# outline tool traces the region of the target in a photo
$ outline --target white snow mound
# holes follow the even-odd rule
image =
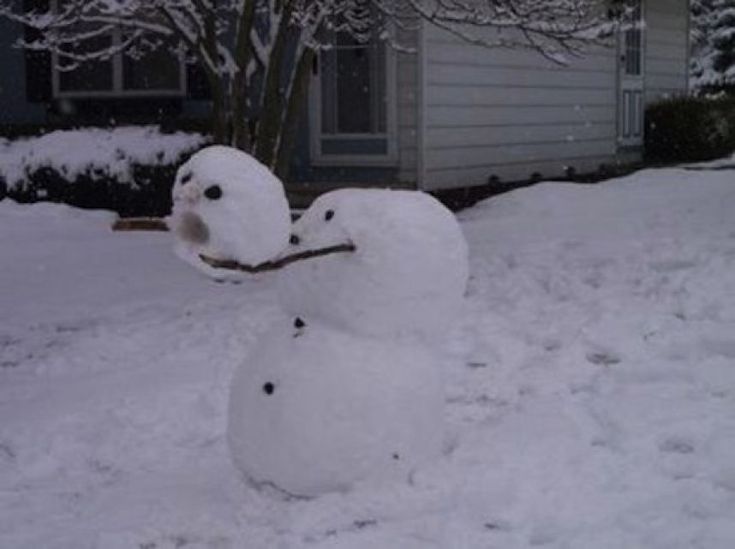
[[[362,479],[393,480],[406,475],[412,467],[440,456],[443,440],[443,396],[440,368],[432,355],[423,348],[366,338],[312,324],[297,328],[292,324],[278,323],[259,342],[250,357],[237,370],[230,390],[228,438],[234,463],[251,481],[270,483],[291,494],[305,496],[348,489]]]
[[[324,248],[349,242],[356,246],[356,252],[335,254],[294,263],[285,269],[280,278],[282,306],[290,313],[323,322],[365,335],[383,336],[436,334],[450,326],[460,309],[468,278],[468,249],[463,233],[454,215],[434,198],[422,192],[366,189],[343,189],[320,196],[294,225],[293,234],[299,243],[290,247],[291,252]]]
[[[210,146],[196,153],[178,170],[173,188],[173,210],[169,222],[177,241],[176,251],[181,258],[210,275],[224,275],[220,270],[211,269],[199,259],[199,253],[218,259],[234,259],[241,263],[254,265],[273,258],[286,247],[291,225],[289,208],[281,181],[267,168],[245,152],[225,146]]]

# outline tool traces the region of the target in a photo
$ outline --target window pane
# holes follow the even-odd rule
[[[128,90],[180,90],[180,65],[178,57],[163,46],[136,60],[128,55],[123,55],[123,89]]]
[[[642,75],[642,54],[643,50],[642,33],[642,8],[639,1],[633,9],[631,22],[634,26],[625,32],[625,73],[634,76]]]
[[[111,60],[93,61],[84,63],[71,71],[59,71],[59,90],[63,92],[90,91],[110,91],[113,86],[113,69]],[[84,41],[73,48],[75,54],[83,54],[90,51],[98,51],[111,45],[113,39],[109,36],[100,36]],[[72,63],[62,57],[60,61],[62,66]]]
[[[327,134],[344,133],[368,134],[373,133],[385,133],[387,124],[386,103],[387,103],[386,90],[385,45],[377,44],[338,46],[322,54],[322,72],[321,76],[322,98],[322,131]]]

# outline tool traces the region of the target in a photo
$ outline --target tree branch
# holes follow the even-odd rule
[[[115,221],[112,226],[112,231],[157,231],[166,232],[170,230],[164,218],[142,217],[140,218],[122,218]]]
[[[278,270],[292,263],[317,257],[325,256],[338,253],[352,253],[356,251],[356,246],[351,243],[346,243],[314,250],[308,250],[288,255],[275,260],[269,261],[254,265],[241,264],[234,260],[223,260],[217,259],[201,254],[200,259],[213,268],[252,273],[264,272]]]

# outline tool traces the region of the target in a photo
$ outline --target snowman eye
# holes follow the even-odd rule
[[[262,389],[267,395],[271,395],[275,392],[275,386],[272,382],[268,382],[263,385]]]
[[[187,173],[183,175],[180,181],[181,184],[183,185],[192,180],[193,174],[192,172],[187,172]]]
[[[324,217],[325,221],[327,221],[331,220],[334,217],[335,211],[330,209],[325,212],[325,216]]]
[[[300,329],[306,326],[305,322],[299,317],[296,317],[295,321],[294,319],[294,327],[298,329]]]
[[[213,185],[209,187],[203,192],[205,197],[211,200],[217,200],[222,197],[222,188],[218,185]]]

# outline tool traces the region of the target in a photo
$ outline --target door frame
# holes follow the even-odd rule
[[[618,33],[616,70],[617,74],[617,120],[616,129],[618,146],[622,148],[639,148],[644,146],[644,125],[646,81],[647,25],[647,13],[648,1],[640,0],[640,46],[639,50],[640,60],[640,69],[639,74],[630,74],[626,72],[627,52],[627,32],[624,28]]]

